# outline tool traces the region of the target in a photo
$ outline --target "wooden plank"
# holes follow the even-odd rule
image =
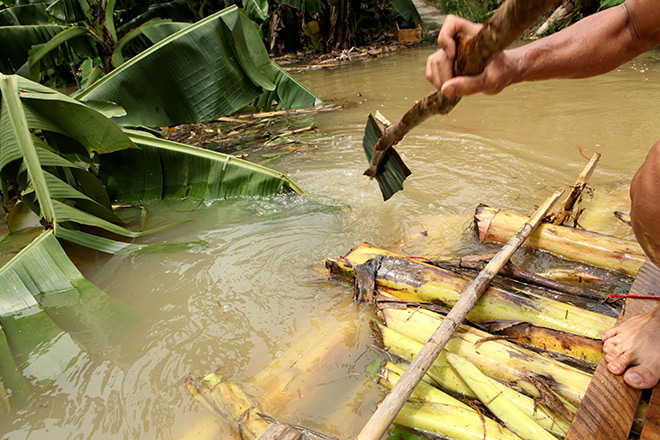
[[[302,433],[288,425],[280,423],[275,422],[270,425],[256,440],[300,440],[302,437]]]
[[[660,385],[656,385],[653,390],[649,405],[649,407],[644,424],[641,434],[640,440],[660,440]]]
[[[641,391],[629,387],[623,380],[622,376],[616,376],[608,372],[605,360],[600,361],[565,440],[625,440],[629,438],[630,430],[641,395]],[[649,295],[658,296],[653,287],[660,285],[660,270],[654,265],[647,261],[640,270],[630,290],[630,294],[639,295]],[[658,305],[657,300],[627,298],[624,305],[624,309],[617,323],[621,323]]]

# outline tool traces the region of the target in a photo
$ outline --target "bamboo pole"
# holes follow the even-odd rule
[[[563,225],[570,216],[574,206],[580,197],[587,184],[587,182],[594,170],[597,163],[600,158],[600,153],[596,152],[592,157],[579,176],[559,210],[553,215],[552,223],[556,225]]]
[[[484,291],[499,269],[507,263],[512,255],[522,244],[531,231],[540,223],[557,199],[563,194],[564,190],[560,189],[554,192],[534,213],[530,218],[493,258],[461,296],[459,300],[428,341],[397,384],[382,402],[358,436],[356,440],[375,440],[380,439],[390,425],[433,362],[442,350],[460,324]]]

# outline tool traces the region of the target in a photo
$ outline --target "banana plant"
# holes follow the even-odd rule
[[[105,100],[120,104],[126,111],[126,115],[115,120],[122,125],[141,125],[160,126],[208,120],[233,113],[253,102],[262,108],[268,108],[276,101],[279,109],[312,107],[321,104],[321,100],[292,77],[270,60],[255,23],[250,20],[241,9],[231,6],[181,30],[163,39],[75,95],[78,100]]]

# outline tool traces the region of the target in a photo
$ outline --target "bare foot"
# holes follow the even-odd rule
[[[655,386],[660,378],[660,305],[652,310],[633,318],[603,333],[603,349],[609,372],[619,375],[624,373],[624,381],[633,388],[646,389]]]

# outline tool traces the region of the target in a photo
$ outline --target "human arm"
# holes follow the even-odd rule
[[[491,61],[482,74],[469,77],[453,77],[453,62],[456,52],[455,37],[465,38],[476,34],[481,26],[454,16],[448,16],[438,38],[438,44],[442,48],[428,58],[426,72],[427,78],[448,97],[463,96],[479,92],[496,93],[513,83],[554,78],[583,78],[608,72],[660,43],[660,14],[656,0],[629,0],[623,4],[587,17],[561,31],[523,46],[501,52]]]

